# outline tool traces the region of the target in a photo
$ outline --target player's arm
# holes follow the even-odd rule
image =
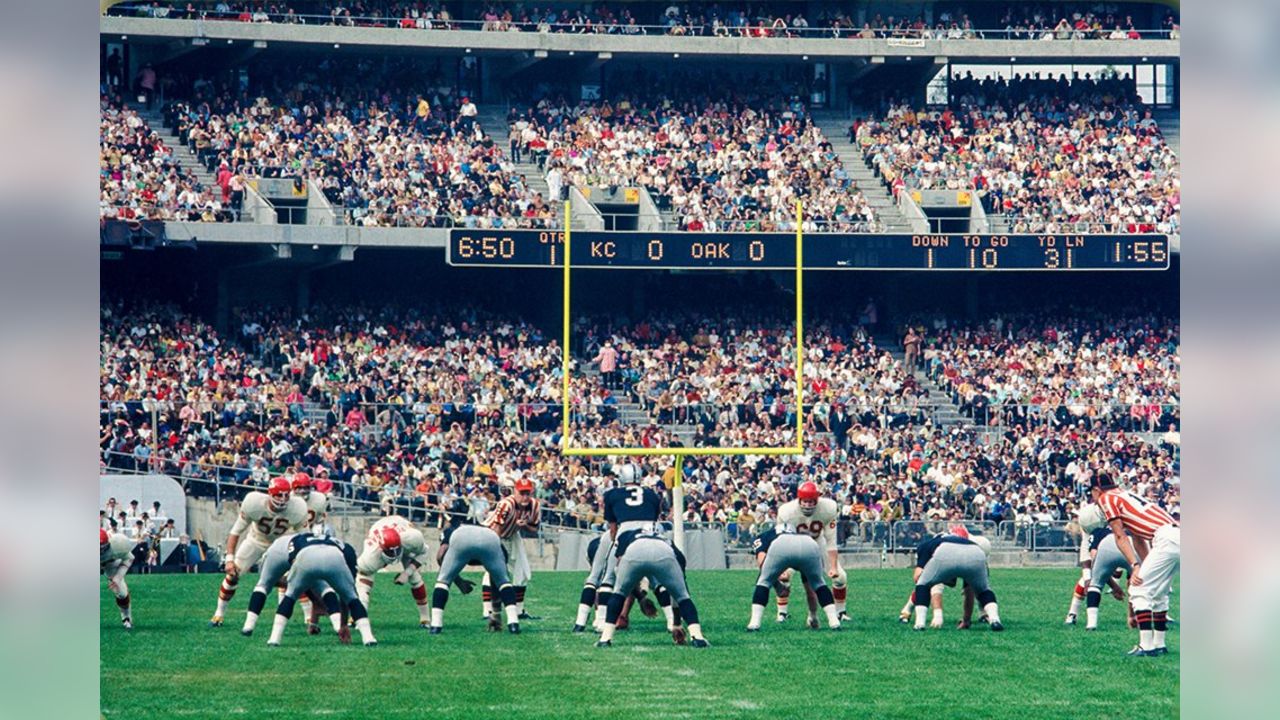
[[[839,575],[838,564],[838,552],[836,538],[836,524],[834,519],[823,529],[823,536],[824,542],[827,548],[828,572],[828,577],[835,578]]]
[[[1133,539],[1126,531],[1122,520],[1118,517],[1108,521],[1116,540],[1117,548],[1130,564],[1132,568],[1130,576],[1130,584],[1135,586],[1142,584],[1138,573],[1141,560],[1137,552]]]
[[[963,594],[963,612],[962,619],[959,626],[962,629],[970,627],[975,603],[975,594],[973,590],[966,581],[964,585]]]
[[[1109,588],[1110,588],[1112,596],[1117,600],[1124,600],[1125,596],[1124,590],[1116,581],[1114,577],[1108,577],[1107,582]]]
[[[617,534],[618,524],[616,521],[610,521],[609,524],[609,529],[610,537],[613,542],[616,542],[617,538]]]
[[[240,538],[250,525],[250,520],[242,511],[238,516],[229,533],[226,543],[225,571],[229,574],[236,574],[234,558],[239,542]]]
[[[531,505],[530,516],[528,521],[524,525],[525,529],[532,532],[539,528],[541,520],[541,508],[540,501],[534,499]]]
[[[438,549],[436,559],[437,565],[441,565],[446,553],[449,546],[448,543],[442,542]]]

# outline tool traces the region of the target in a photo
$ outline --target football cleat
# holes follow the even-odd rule
[[[984,613],[979,615],[978,621],[985,624],[989,623],[989,619]]]
[[[811,616],[807,618],[806,624],[808,628],[815,630],[819,629],[820,625],[817,617]]]
[[[249,637],[253,635],[253,629],[242,628],[241,633],[244,637]]]
[[[1077,617],[1075,613],[1070,613],[1065,617],[1064,625],[1073,626],[1077,624]]]
[[[835,625],[830,627],[829,629],[834,632],[839,632],[843,630],[843,626],[841,624],[837,624]]]
[[[918,623],[913,626],[912,630],[917,631],[923,631],[927,628],[923,623]]]
[[[847,612],[843,610],[838,613],[838,619],[842,622],[846,622],[850,620],[850,617]]]
[[[1092,626],[1086,626],[1085,629],[1087,631],[1095,631],[1098,629],[1096,625]]]
[[[682,626],[675,626],[671,631],[674,643],[681,646],[685,645],[688,638],[687,633]]]
[[[280,647],[280,643],[278,642],[268,640],[267,645],[269,647]]]
[[[691,641],[690,645],[695,648],[709,648],[709,642],[704,639],[696,638]]]
[[[421,620],[419,624],[420,629],[428,629],[430,626],[429,622],[425,620]]]
[[[122,627],[126,630],[130,630],[134,627],[130,618],[123,618],[122,621]]]
[[[1134,646],[1131,650],[1127,652],[1127,655],[1131,657],[1149,657],[1154,656],[1155,650],[1145,650],[1138,646]]]
[[[747,632],[753,632],[751,633],[757,632],[761,629],[759,625],[749,625],[745,628]]]
[[[999,621],[990,623],[991,630],[995,632],[1000,632],[1004,630],[1004,625]]]
[[[369,640],[362,643],[366,647],[376,647],[378,643],[376,640]]]
[[[223,617],[215,615],[211,619],[207,625],[212,628],[217,627],[223,627]]]
[[[646,594],[638,601],[641,612],[643,613],[645,617],[652,618],[656,617],[658,613],[658,608],[651,598]]]
[[[585,625],[574,624],[572,631],[574,633],[585,633]]]
[[[488,617],[487,625],[487,629],[492,632],[501,632],[501,623],[497,615],[492,616]]]
[[[777,616],[776,622],[780,623],[784,623],[788,620],[789,616],[788,612],[783,611],[778,613]]]
[[[1167,647],[1159,647],[1148,651],[1148,656],[1163,656],[1169,654]]]
[[[442,627],[433,626],[428,628],[428,633],[431,635],[438,635],[442,633]]]
[[[612,647],[612,642],[607,640],[600,640],[596,643],[595,647],[600,648],[608,648]]]
[[[911,622],[911,613],[903,611],[899,615],[899,623],[906,624]]]
[[[511,623],[507,625],[507,629],[508,633],[513,635],[520,634],[520,627],[518,623]]]
[[[523,611],[518,614],[518,619],[523,620],[540,620],[542,617],[532,615]]]

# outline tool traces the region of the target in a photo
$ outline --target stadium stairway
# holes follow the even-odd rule
[[[819,111],[812,114],[814,121],[829,141],[848,174],[856,183],[885,226],[885,232],[910,234],[912,230],[910,224],[900,211],[887,187],[869,166],[862,151],[848,140],[848,128],[851,123],[847,114],[841,111]]]
[[[477,118],[483,130],[505,153],[509,153],[509,126],[506,119],[507,110],[504,106],[486,105],[478,109]],[[550,191],[541,168],[526,159],[518,163],[513,163],[516,173],[524,175],[531,190],[549,199]]]
[[[1180,112],[1176,109],[1171,110],[1161,110],[1153,113],[1153,117],[1156,121],[1167,143],[1180,158]]]
[[[158,108],[149,110],[143,104],[130,104],[129,108],[135,110],[138,114],[164,142],[169,147],[173,149],[175,160],[185,169],[192,171],[204,187],[217,188],[216,176],[206,168],[187,144],[181,142],[173,130],[165,125],[163,115]],[[251,220],[241,216],[240,222],[247,222]]]
[[[970,420],[961,414],[958,406],[951,400],[950,395],[921,369],[916,369],[913,374],[917,381],[930,395],[921,403],[927,414],[939,428],[946,429],[956,425],[965,425],[972,424]],[[896,361],[903,362],[905,358],[905,351],[896,339],[887,337],[876,337],[876,344],[887,351]]]
[[[624,395],[620,393],[615,396],[620,400],[616,406],[618,413],[618,422],[625,427],[643,427],[656,424],[655,419],[638,403],[623,399]],[[670,424],[660,424],[663,430],[677,437],[687,446],[692,445],[692,440],[695,430],[695,426]],[[583,362],[580,366],[582,374],[593,377],[599,377],[598,364]]]

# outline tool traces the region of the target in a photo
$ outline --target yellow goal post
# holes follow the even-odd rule
[[[562,324],[562,427],[561,450],[563,456],[595,457],[618,456],[672,456],[674,460],[674,480],[672,490],[673,539],[678,549],[685,550],[683,519],[683,461],[688,456],[744,456],[753,455],[776,456],[803,455],[803,403],[804,375],[803,310],[803,204],[798,199],[795,204],[796,219],[795,242],[795,404],[795,441],[792,447],[678,447],[656,448],[634,447],[608,447],[604,448],[574,447],[570,445],[571,315],[571,288],[572,254],[571,205],[569,201],[564,202]]]

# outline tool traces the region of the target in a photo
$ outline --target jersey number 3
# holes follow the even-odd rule
[[[625,504],[629,506],[642,506],[644,499],[643,488],[636,486],[630,488]]]

